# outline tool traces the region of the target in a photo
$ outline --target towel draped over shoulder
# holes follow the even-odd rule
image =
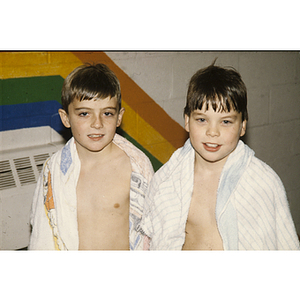
[[[29,247],[30,250],[78,250],[79,244],[77,217],[77,205],[76,188],[81,166],[77,152],[74,138],[71,138],[64,147],[45,162],[42,173],[40,175],[34,195],[31,216],[32,232]],[[113,142],[127,154],[130,160],[132,170],[130,192],[129,233],[130,250],[143,249],[143,237],[139,232],[139,228],[143,212],[143,206],[146,192],[153,173],[153,168],[149,159],[145,154],[124,138],[117,134],[114,137]]]
[[[254,156],[254,152],[240,140],[237,147],[229,156],[223,168],[219,182],[215,214],[218,228],[223,241],[224,250],[282,250],[299,249],[299,242],[291,215],[284,187],[278,175],[266,164]],[[151,238],[150,250],[181,250],[185,240],[185,228],[193,190],[194,178],[194,168],[195,152],[188,138],[183,147],[176,150],[170,159],[153,177],[146,197],[144,213],[141,228]]]

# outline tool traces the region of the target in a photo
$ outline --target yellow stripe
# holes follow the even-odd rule
[[[1,70],[0,78],[4,79],[26,77],[61,75],[64,79],[73,69],[82,64],[80,60],[70,52],[0,52],[0,72]]]
[[[125,109],[125,111],[121,127],[126,132],[142,146],[147,150],[161,162],[164,163],[169,159],[172,153],[176,150],[174,146],[170,144],[167,140],[142,118],[122,99],[122,105]]]

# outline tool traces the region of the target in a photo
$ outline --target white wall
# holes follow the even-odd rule
[[[280,176],[286,188],[292,214],[298,231],[300,234],[300,56],[299,52],[106,52],[114,61],[125,72],[176,121],[183,126],[183,111],[188,82],[192,75],[199,69],[207,66],[212,63],[214,59],[218,58],[216,64],[222,66],[233,66],[240,72],[248,90],[248,103],[249,121],[245,141],[255,152],[258,157],[270,165]]]

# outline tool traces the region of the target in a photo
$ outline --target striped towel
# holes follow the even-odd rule
[[[224,250],[296,250],[300,249],[299,242],[291,216],[283,184],[275,172],[266,164],[254,156],[254,152],[240,140],[238,145],[228,158],[221,173],[217,195],[216,214],[216,219],[219,231],[223,241]],[[141,227],[144,233],[150,237],[150,250],[181,250],[185,240],[185,228],[192,195],[194,178],[194,162],[195,152],[188,138],[184,146],[176,151],[165,165],[153,176],[145,202],[144,213]]]

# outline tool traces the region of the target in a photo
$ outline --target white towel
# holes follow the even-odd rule
[[[39,178],[35,192],[33,201],[31,217],[32,231],[29,247],[30,250],[78,250],[79,243],[77,219],[77,205],[76,188],[80,170],[80,161],[77,152],[74,138],[71,138],[64,147],[45,162],[43,170]],[[150,161],[145,154],[124,138],[116,134],[113,141],[118,146],[129,156],[132,169],[130,194],[129,233],[130,250],[143,249],[143,240],[138,230],[143,212],[143,204],[146,191],[153,173],[153,169]]]
[[[299,249],[299,242],[289,209],[285,191],[280,179],[270,167],[254,156],[254,152],[240,140],[237,148],[231,153],[226,162],[222,171],[217,194],[216,217],[218,228],[223,241],[224,250],[252,250]],[[142,222],[142,229],[151,239],[150,250],[181,250],[185,240],[185,228],[192,195],[194,178],[194,164],[195,152],[191,145],[190,140],[186,140],[185,146],[175,151],[169,161],[153,176],[145,202],[144,216]]]

